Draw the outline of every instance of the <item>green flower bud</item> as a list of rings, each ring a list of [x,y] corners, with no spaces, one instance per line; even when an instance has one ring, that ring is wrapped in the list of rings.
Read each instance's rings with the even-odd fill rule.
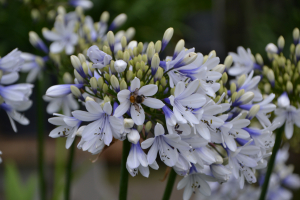
[[[0,72],[0,81],[3,75],[3,71],[1,69]]]
[[[72,85],[71,84],[70,88],[73,95],[78,98],[82,98],[80,97],[82,96],[80,91],[76,86]]]
[[[147,71],[145,69],[146,66],[144,61],[143,60],[140,62],[141,66],[140,68],[143,72]]]
[[[138,53],[138,49],[139,48],[135,47],[133,49],[133,54],[135,57],[138,56],[139,52]]]
[[[233,92],[235,93],[232,93],[231,100],[233,102],[235,102],[237,96],[237,92]]]
[[[223,84],[226,84],[228,80],[228,76],[226,72],[225,71],[222,75],[222,78]]]
[[[104,82],[102,89],[104,93],[107,93],[108,91],[108,85],[105,83]]]
[[[265,93],[269,94],[271,90],[271,85],[269,83],[265,83],[264,85],[264,89]]]
[[[98,86],[101,90],[103,87],[104,81],[102,77],[99,77],[97,81]]]
[[[182,39],[181,40],[180,39],[176,45],[174,53],[174,55],[178,55],[182,50],[184,50],[185,41]]]
[[[257,53],[255,57],[256,61],[259,65],[263,65],[264,64],[262,56],[258,53]]]
[[[219,95],[214,99],[214,102],[218,103],[217,102],[219,101],[220,97],[220,95]]]
[[[74,69],[74,73],[75,77],[78,81],[79,82],[84,82],[84,80],[81,76],[76,70],[77,69]]]
[[[71,58],[70,59],[72,64],[75,69],[79,70],[81,67],[81,61],[80,60],[77,56],[73,55],[69,57]]]
[[[145,132],[147,133],[151,130],[152,126],[152,122],[150,121],[148,121],[145,126]]]
[[[224,92],[224,86],[222,85],[221,84],[218,92],[221,94]]]
[[[130,54],[128,50],[126,50],[123,55],[123,60],[127,63],[128,63],[130,58]]]
[[[289,82],[288,80],[286,87],[288,93],[292,93],[293,91],[293,85],[290,80]]]
[[[40,13],[38,9],[32,9],[31,12],[31,16],[34,21],[38,21],[39,20],[41,16],[40,17]]]
[[[225,59],[224,64],[227,70],[228,69],[231,67],[231,66],[233,62],[233,59],[231,55],[228,55]]]
[[[140,132],[143,130],[143,125],[138,125],[137,127],[137,131]]]
[[[127,29],[125,35],[128,40],[128,41],[132,40],[133,36],[134,38],[135,33],[135,29],[132,27],[131,27]]]
[[[161,85],[164,87],[167,85],[166,78],[163,76],[160,81]]]
[[[150,42],[147,48],[147,56],[148,60],[150,60],[151,62],[153,55],[154,57],[155,52],[154,43],[152,42]]]
[[[175,86],[174,88],[171,88],[170,93],[172,95],[174,95],[175,90]]]
[[[283,79],[280,75],[280,77],[278,77],[278,81],[279,83],[283,83]]]
[[[153,57],[151,61],[151,70],[155,72],[156,72],[158,68],[160,63],[160,59],[157,53],[153,56]]]
[[[63,76],[63,82],[66,84],[71,84],[73,81],[73,79],[69,72],[65,72]],[[0,75],[1,73],[0,77],[0,81],[2,76],[2,72],[0,69]]]
[[[143,75],[143,74],[142,70],[138,70],[137,74],[137,78],[142,79]]]
[[[120,83],[120,90],[128,89],[127,88],[127,84],[123,78]]]
[[[274,73],[272,69],[269,69],[267,75],[268,80],[269,80],[272,86],[274,86],[275,82],[275,77]]]
[[[113,32],[111,31],[110,30],[107,34],[107,40],[110,47],[110,48],[114,48],[115,42],[115,37]],[[113,49],[110,50],[113,52]]]
[[[143,55],[142,56],[142,60],[145,64],[147,61],[147,55],[145,54]]]
[[[285,44],[285,40],[284,40],[283,36],[280,36],[278,39],[277,45],[278,43],[277,47],[278,45],[279,49],[283,49]]]
[[[125,36],[122,36],[121,41],[121,45],[123,50],[126,48],[127,44],[127,40]]]
[[[104,77],[107,81],[110,81],[111,76],[109,74],[105,74]]]
[[[100,19],[100,21],[104,23],[107,23],[109,19],[110,15],[109,16],[109,12],[105,11],[101,14]]]
[[[162,42],[159,40],[155,43],[154,47],[155,49],[155,53],[159,53],[161,50],[162,46]]]
[[[246,77],[244,73],[243,75],[241,75],[238,79],[237,83],[238,87],[241,87],[244,83],[246,79]]]
[[[225,69],[225,65],[221,64],[218,65],[211,70],[221,73],[223,73]]]
[[[127,83],[128,82],[130,82],[132,80],[133,76],[133,72],[130,70],[128,70],[126,76]]]
[[[155,75],[155,79],[157,80],[161,80],[162,76],[163,76],[163,72],[164,72],[163,68],[159,67]]]
[[[290,77],[286,72],[283,76],[283,80],[285,81],[289,81],[290,79]]]
[[[298,41],[299,39],[299,29],[297,28],[296,27],[293,31],[293,39],[294,41]]]
[[[212,58],[216,57],[216,52],[217,51],[213,50],[208,54],[208,57]]]
[[[90,84],[92,89],[95,94],[97,93],[97,79],[94,77],[93,76],[90,80]]]
[[[161,85],[159,85],[158,89],[159,93],[163,92],[164,90],[163,86]]]
[[[245,94],[245,90],[243,89],[242,89],[238,91],[237,94],[236,98],[238,99],[239,98],[243,95]]]
[[[143,43],[141,42],[139,42],[137,48],[139,54],[142,53],[143,49]]]
[[[290,46],[290,51],[293,55],[295,51],[295,46],[296,45],[292,44]]]
[[[145,84],[142,80],[140,83],[140,87],[144,86]],[[152,84],[153,84],[153,83],[152,82]]]
[[[120,50],[118,50],[117,55],[118,60],[119,59],[123,59],[123,52]]]
[[[295,54],[298,59],[300,56],[300,44],[298,44],[296,45]]]
[[[120,88],[119,82],[115,75],[112,75],[110,79],[111,84],[114,89],[118,91]]]
[[[88,75],[89,69],[85,61],[83,64],[82,62],[82,67],[85,74],[86,75]]]

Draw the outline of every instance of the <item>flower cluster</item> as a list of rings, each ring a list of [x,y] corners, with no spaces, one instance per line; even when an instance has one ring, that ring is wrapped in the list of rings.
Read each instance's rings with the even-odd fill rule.
[[[294,167],[291,165],[287,165],[285,164],[288,159],[289,155],[288,150],[288,146],[284,146],[283,148],[279,150],[278,154],[276,155],[275,168],[271,176],[270,183],[267,195],[265,200],[280,200],[282,199],[289,200],[293,198],[292,190],[296,190],[300,188],[300,178],[298,174],[293,173]],[[234,179],[230,179],[227,184],[220,185],[216,183],[210,183],[210,185],[213,189],[213,194],[209,197],[201,196],[200,199],[211,200],[227,199],[234,200],[254,199],[258,199],[261,192],[261,188],[250,185],[249,184],[245,185],[244,189],[242,190],[238,187],[239,183]],[[258,181],[262,186],[265,174],[264,170],[260,170]]]
[[[105,36],[108,42],[102,46],[93,45],[87,50],[86,54],[72,55],[71,60],[74,70],[74,84],[54,85],[47,90],[46,95],[52,98],[61,98],[73,94],[85,107],[86,111],[80,110],[73,111],[71,117],[58,114],[48,121],[58,127],[50,132],[50,137],[67,137],[66,148],[70,147],[76,136],[82,136],[77,148],[96,154],[100,153],[105,147],[109,146],[116,140],[129,140],[131,146],[126,165],[129,173],[135,177],[139,171],[145,177],[149,177],[149,166],[154,169],[158,169],[157,154],[162,162],[173,169],[178,174],[185,177],[178,183],[177,189],[185,188],[182,199],[189,199],[194,191],[198,191],[207,196],[211,195],[211,190],[207,182],[227,182],[232,176],[239,180],[241,189],[246,181],[250,183],[256,183],[255,171],[268,165],[265,158],[269,156],[269,152],[275,142],[271,132],[280,125],[269,121],[270,113],[277,107],[271,103],[275,95],[263,96],[258,88],[261,76],[254,76],[252,68],[232,82],[230,89],[225,87],[229,78],[224,70],[231,65],[234,55],[229,55],[225,61],[225,65],[219,64],[220,60],[214,51],[207,55],[196,53],[194,48],[186,49],[184,40],[180,40],[177,44],[173,55],[161,59],[161,53],[166,47],[173,35],[173,28],[168,28],[161,41],[151,42],[147,45],[140,42],[132,41],[128,43],[128,38],[123,35],[120,39],[110,31]],[[260,122],[260,126],[255,126],[250,123],[255,119]],[[143,150],[148,150],[147,155]]]
[[[271,63],[271,66],[266,66],[260,54],[257,53],[255,57],[251,54],[250,48],[246,51],[243,47],[238,47],[237,53],[231,53],[234,63],[233,67],[227,69],[229,74],[233,76],[243,76],[242,74],[248,73],[251,70],[255,70],[257,74],[262,77],[259,86],[260,90],[267,94],[271,93],[275,95],[274,101],[277,102],[278,107],[275,112],[276,116],[274,120],[275,123],[280,123],[279,127],[285,125],[285,135],[288,140],[293,136],[294,126],[300,127],[300,111],[299,106],[300,84],[299,80],[300,64],[300,36],[299,29],[295,28],[293,32],[293,42],[290,46],[290,53],[289,57],[285,57],[283,53],[285,42],[283,36],[278,37],[277,45],[270,43],[265,48],[268,58]],[[298,144],[300,137],[296,136],[292,144]]]
[[[4,110],[7,114],[9,118],[12,128],[16,133],[17,129],[15,121],[23,125],[28,125],[29,121],[21,112],[25,111],[32,105],[32,101],[29,98],[32,92],[33,85],[24,83],[14,84],[19,78],[19,72],[22,65],[24,61],[21,57],[21,53],[18,49],[14,49],[14,50],[5,56],[0,59],[0,108]],[[0,156],[2,153],[0,150]],[[0,163],[2,161],[0,157]]]
[[[99,22],[94,22],[90,16],[85,16],[83,12],[82,6],[90,4],[91,2],[87,0],[81,0],[79,1],[70,1],[70,3],[82,7],[77,7],[75,11],[66,13],[65,8],[61,6],[57,9],[54,27],[50,30],[46,28],[42,28],[42,33],[47,42],[51,42],[50,46],[42,40],[37,33],[33,32],[34,31],[29,32],[29,40],[32,45],[39,50],[40,50],[42,55],[36,55],[29,53],[23,53],[21,55],[25,62],[22,66],[22,72],[27,72],[28,74],[26,81],[30,83],[34,82],[37,79],[42,79],[44,71],[51,72],[57,76],[60,83],[72,84],[74,79],[71,75],[73,72],[73,68],[68,55],[75,53],[77,54],[83,52],[86,54],[88,48],[93,45],[96,45],[100,47],[108,46],[107,32],[116,30],[125,23],[127,16],[123,14],[118,15],[112,22],[110,25],[108,24],[109,18],[109,12],[103,12]],[[56,98],[44,96],[44,100],[48,102],[47,112],[50,114],[63,110],[63,114],[70,116],[72,111],[80,107],[71,94],[66,96]],[[121,39],[124,35],[127,41],[131,40],[135,33],[135,29],[130,27],[127,31],[120,30],[116,34],[113,52],[115,53],[122,49]],[[87,68],[89,67],[87,62],[84,67]],[[84,71],[78,71],[79,73],[83,73]],[[81,54],[79,57],[84,58]]]

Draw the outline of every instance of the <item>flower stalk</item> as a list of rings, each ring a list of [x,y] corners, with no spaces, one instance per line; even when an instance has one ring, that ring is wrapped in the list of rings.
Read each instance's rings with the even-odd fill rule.
[[[128,173],[126,167],[126,163],[127,157],[129,153],[130,149],[130,142],[128,140],[124,140],[123,143],[122,157],[121,164],[121,169],[120,182],[119,199],[120,200],[126,200],[127,198],[128,180]]]
[[[164,194],[162,199],[165,200],[169,200],[171,196],[174,184],[176,179],[176,175],[177,175],[173,168],[172,168],[170,172],[167,184],[165,189]]]

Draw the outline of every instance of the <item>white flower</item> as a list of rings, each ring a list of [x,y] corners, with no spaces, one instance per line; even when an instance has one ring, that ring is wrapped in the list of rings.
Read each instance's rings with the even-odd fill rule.
[[[94,45],[90,47],[87,52],[87,55],[92,62],[93,62],[93,66],[94,68],[98,68],[100,69],[104,67],[109,64],[112,58],[111,56],[102,51],[95,45]]]
[[[0,59],[0,70],[4,72],[14,72],[19,71],[20,68],[23,63],[23,60],[20,55],[21,55],[21,51],[17,50],[19,49],[15,49],[5,56],[1,58]]]
[[[199,85],[199,80],[194,80],[193,82],[189,83],[187,87],[185,87],[185,83],[183,82],[179,82],[176,86],[174,94],[169,97],[170,103],[173,107],[173,111],[177,120],[182,123],[186,123],[189,122],[192,126],[199,123],[199,121],[195,115],[193,113],[194,109],[195,109],[199,108],[205,104],[206,100],[207,99],[203,96],[205,95],[195,93]]]
[[[59,53],[65,49],[66,54],[69,55],[73,53],[74,51],[74,45],[76,45],[78,41],[78,36],[77,34],[73,32],[75,27],[75,21],[69,21],[66,25],[63,19],[58,16],[57,20],[55,22],[54,27],[54,31],[51,31],[47,29],[43,29],[43,36],[48,40],[53,42],[50,46],[50,52],[53,53]]]
[[[228,169],[223,165],[219,164],[214,164],[210,166],[211,171],[213,175],[219,182],[224,183],[222,182],[226,182],[230,179],[231,171]]]
[[[84,9],[89,9],[93,7],[93,2],[92,2],[89,0],[69,0],[69,4],[75,7],[79,6],[83,8]]]
[[[299,127],[300,127],[300,110],[295,108],[295,107],[290,105],[289,99],[286,93],[283,93],[278,99],[278,106],[281,106],[275,110],[275,114],[277,115],[273,122],[274,123],[280,123],[280,128],[285,122],[285,134],[288,140],[289,139],[292,137],[294,130],[294,124]]]
[[[33,83],[38,77],[41,78],[42,73],[41,73],[45,66],[45,64],[44,62],[48,59],[47,57],[43,58],[39,56],[36,56],[32,54],[28,53],[22,53],[21,56],[23,58],[25,62],[22,66],[21,71],[24,72],[29,72],[28,76],[27,74],[26,82]]]
[[[147,156],[148,163],[152,163],[156,160],[157,154],[157,152],[159,152],[160,158],[166,165],[171,167],[175,165],[177,163],[178,157],[178,153],[176,148],[183,146],[189,148],[189,145],[181,140],[180,136],[176,134],[166,135],[164,135],[165,131],[162,125],[158,123],[157,124],[154,129],[155,138],[149,138],[143,142],[142,143],[141,145],[143,149],[147,149],[151,146]]]
[[[127,63],[125,61],[121,60],[117,60],[116,62],[115,60],[114,66],[115,70],[119,73],[123,72],[123,70],[124,72],[127,66]]]
[[[123,120],[110,115],[112,114],[112,107],[110,102],[106,102],[102,109],[101,105],[93,101],[88,101],[84,104],[88,112],[84,111],[73,111],[72,114],[76,119],[83,121],[89,122],[94,121],[87,125],[82,134],[82,140],[86,142],[84,149],[89,149],[97,140],[104,141],[105,145],[109,146],[112,140],[114,135],[120,134],[124,132]]]
[[[194,165],[192,164],[189,175],[188,175],[185,177],[178,183],[177,188],[179,190],[185,187],[185,189],[183,195],[183,200],[189,200],[193,192],[194,194],[197,190],[202,194],[206,196],[210,196],[211,194],[211,189],[207,181],[214,181],[216,180],[212,177],[198,172]]]
[[[247,74],[254,69],[260,69],[260,66],[256,64],[253,60],[253,57],[251,53],[251,51],[248,47],[247,52],[243,47],[239,46],[237,50],[238,54],[230,52],[229,55],[231,55],[233,59],[234,65],[228,71],[228,73],[232,76],[236,76],[244,74]]]
[[[267,53],[276,54],[278,53],[278,49],[276,45],[272,43],[270,43],[266,46],[265,50]]]
[[[80,107],[79,106],[77,102],[74,98],[72,94],[70,94],[68,95],[54,98],[44,95],[43,98],[46,102],[50,102],[49,103],[46,110],[47,110],[47,113],[50,114],[56,113],[60,111],[62,109],[64,115],[69,116],[71,116],[71,111],[76,110]]]
[[[151,108],[153,108],[158,109],[163,107],[164,103],[160,100],[153,98],[148,97],[156,94],[158,89],[157,85],[151,84],[144,86],[140,88],[140,81],[139,79],[135,77],[133,81],[131,81],[131,83],[130,90],[124,89],[126,90],[121,90],[118,94],[118,99],[121,104],[119,105],[115,111],[114,116],[119,117],[121,116],[128,111],[129,107],[131,116],[136,125],[141,125],[144,123],[145,119],[145,115],[144,110],[141,104],[143,104]]]
[[[74,140],[76,135],[80,135],[83,130],[85,126],[81,126],[83,127],[79,128],[81,121],[72,117],[70,117],[58,114],[53,114],[57,116],[49,119],[49,123],[54,124],[52,125],[57,125],[58,127],[51,131],[49,135],[49,136],[53,138],[62,137],[67,137],[66,146],[67,149],[71,146]]]

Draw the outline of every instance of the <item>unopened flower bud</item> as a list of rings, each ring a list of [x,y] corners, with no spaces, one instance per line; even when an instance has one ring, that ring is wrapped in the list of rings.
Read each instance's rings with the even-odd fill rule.
[[[111,31],[110,30],[107,34],[107,39],[111,52],[114,53],[114,49],[115,41],[114,33]]]
[[[73,55],[71,57],[70,55],[71,61],[71,62],[73,66],[76,70],[79,70],[81,68],[81,64],[80,60],[77,56]]]
[[[126,76],[126,78],[127,82],[131,81],[133,77],[133,72],[130,70],[128,70]]]
[[[34,21],[38,21],[39,20],[41,16],[40,17],[40,13],[38,9],[32,9],[31,12],[31,16]]]
[[[176,45],[174,53],[173,58],[176,58],[179,53],[183,50],[184,50],[185,42],[182,38],[181,41],[180,39]]]
[[[273,88],[275,84],[275,78],[273,70],[269,69],[267,75],[267,77],[270,82],[272,86]]]
[[[132,130],[127,134],[128,141],[132,143],[137,144],[137,143],[140,139],[140,135],[138,131],[134,129],[130,129]]]
[[[160,63],[160,59],[157,53],[153,56],[153,57],[151,61],[151,67],[152,75],[156,75],[155,74],[158,68]]]
[[[258,53],[257,53],[255,57],[256,61],[259,65],[263,66],[264,63],[263,60],[262,56]]]
[[[139,42],[137,48],[138,54],[142,53],[143,49],[143,43],[141,42]]]
[[[137,75],[136,74],[137,78],[142,79],[143,75],[143,74],[142,70],[138,70]]]
[[[96,101],[92,98],[88,96],[87,96],[85,100],[85,102],[90,101],[94,101],[94,102]]]
[[[150,42],[147,48],[147,54],[148,62],[150,65],[153,56],[154,56],[155,53],[154,44],[153,42]]]
[[[105,83],[104,82],[102,89],[104,93],[107,93],[108,89],[108,85]]]
[[[95,93],[93,94],[97,94],[97,79],[94,77],[93,76],[90,80],[90,84],[93,92]]]
[[[231,66],[233,62],[233,59],[231,55],[228,55],[225,59],[224,64],[227,70],[228,69],[231,67]]]
[[[100,19],[100,21],[103,23],[107,23],[109,19],[110,15],[109,16],[109,12],[105,11],[101,14]]]
[[[298,43],[299,39],[299,29],[297,28],[296,27],[293,31],[293,39],[295,43]]]
[[[127,82],[126,84],[125,80],[122,79],[120,83],[120,90],[127,89]]]
[[[283,49],[285,44],[285,41],[283,37],[284,36],[280,36],[278,39],[278,40],[277,44],[280,50],[282,50]]]
[[[269,94],[271,90],[271,85],[269,83],[265,83],[264,86],[264,90],[266,94]]]
[[[127,19],[127,15],[123,13],[121,14],[120,14],[116,17],[115,18],[112,23],[109,29],[109,30],[113,30],[119,27],[124,24]]]
[[[254,97],[254,93],[252,92],[248,92],[244,93],[241,97],[239,101],[243,104],[246,104],[250,102]]]
[[[148,121],[145,126],[145,132],[147,133],[151,130],[152,126],[152,122],[150,121]]]
[[[63,82],[66,84],[71,84],[73,81],[73,79],[69,72],[65,72],[63,76]]]
[[[103,87],[104,81],[102,77],[99,77],[97,81],[97,84],[100,89],[104,88]]]
[[[238,91],[237,94],[236,98],[238,99],[246,92],[244,91],[246,90],[242,89]]]
[[[3,75],[3,71],[1,69],[0,72],[0,81]]]
[[[121,44],[123,51],[125,49],[127,45],[127,41],[126,36],[122,36],[121,40]]]
[[[132,128],[134,125],[134,121],[130,118],[125,118],[124,121],[124,127],[128,129]]]
[[[282,93],[284,94],[281,94],[277,101],[278,102],[278,106],[282,108],[286,108],[290,105],[290,101],[288,96],[286,92]]]
[[[216,52],[217,51],[213,50],[208,54],[208,58],[212,58],[216,57]]]
[[[297,44],[296,46],[295,53],[298,60],[300,57],[300,44]]]
[[[225,65],[221,64],[218,65],[211,70],[221,73],[223,73],[225,69]]]
[[[226,84],[228,80],[228,76],[226,72],[225,71],[222,75],[222,78],[223,84]]]
[[[286,87],[288,93],[292,93],[293,91],[293,85],[290,80],[289,82],[288,80]]]
[[[118,93],[120,89],[119,82],[115,75],[112,75],[110,81],[113,88],[114,88]]]
[[[165,32],[163,36],[162,43],[162,48],[161,50],[163,51],[171,39],[173,35],[174,31],[175,30],[171,27],[172,28],[168,28]]]
[[[83,70],[85,75],[88,75],[89,71],[89,67],[87,65],[85,61],[83,64],[82,62],[82,68]]]
[[[123,72],[123,70],[124,72],[127,66],[127,63],[123,60],[117,60],[116,62],[115,60],[114,66],[115,70],[119,73]]]
[[[250,110],[249,111],[248,116],[247,114],[247,119],[251,120],[252,118],[256,116],[256,115],[260,109],[260,105],[257,104],[257,105],[252,106]]]
[[[192,53],[187,54],[183,59],[182,63],[184,63],[184,65],[187,65],[193,62],[197,58],[197,54],[194,52],[190,52]]]
[[[246,77],[244,73],[243,75],[241,75],[238,79],[237,83],[238,87],[241,87],[244,83],[246,79]]]
[[[77,72],[78,71],[74,69],[74,73],[75,77],[79,83],[83,83],[84,81],[83,77]]]
[[[155,80],[161,80],[161,79],[163,75],[163,71],[164,73],[163,68],[159,67],[155,75]]]
[[[58,15],[65,15],[66,13],[66,11],[64,7],[62,6],[58,6],[57,11]]]
[[[131,27],[126,30],[125,35],[127,39],[127,41],[131,41],[135,34],[135,29],[132,27]]]
[[[140,132],[143,130],[144,125],[138,125],[137,127],[137,131]]]
[[[275,45],[276,44],[270,43],[266,46],[265,50],[267,53],[276,54],[277,54],[278,50],[277,46]]]
[[[82,97],[82,95],[80,91],[76,86],[72,85],[70,87],[72,93],[75,97],[80,98]]]
[[[162,43],[159,39],[155,44],[154,48],[155,46],[155,53],[159,53],[161,51],[162,45]]]
[[[83,54],[79,53],[78,56],[79,59],[81,63],[82,63],[86,62],[86,58]]]

